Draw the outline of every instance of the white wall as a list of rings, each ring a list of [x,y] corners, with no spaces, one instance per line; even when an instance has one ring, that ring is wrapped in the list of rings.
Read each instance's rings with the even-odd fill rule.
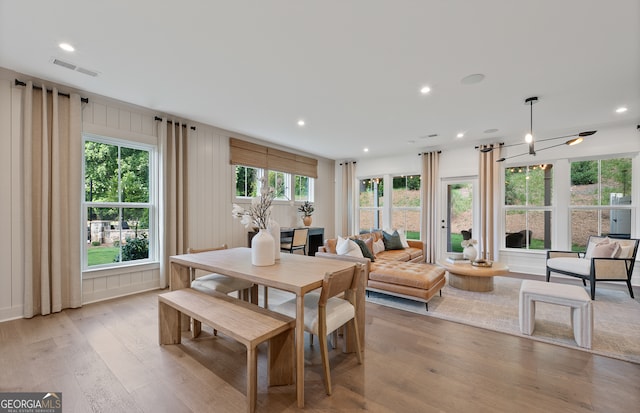
[[[230,247],[247,245],[246,229],[231,216],[234,190],[233,170],[229,162],[229,136],[264,144],[268,143],[203,124],[191,123],[197,130],[189,130],[189,235],[188,246],[198,247],[215,246],[226,242]],[[31,80],[28,76],[0,68],[0,142],[4,149],[0,154],[0,215],[5,218],[3,235],[0,239],[0,321],[22,316],[24,284],[22,246],[23,209],[20,131],[22,87],[14,85],[14,79]],[[153,118],[164,115],[148,109],[79,91],[82,97],[89,97],[89,104],[83,104],[83,132],[157,145],[157,122]],[[87,271],[83,274],[82,291],[83,303],[87,303],[139,292],[160,287],[159,264],[154,263],[113,269]],[[326,236],[334,237],[334,161],[318,158],[318,178],[315,183],[313,226],[324,227]],[[274,217],[282,226],[301,225],[297,208],[287,203],[280,203],[274,206]],[[316,156],[276,145],[280,149],[312,157]],[[62,86],[61,91],[70,90]]]

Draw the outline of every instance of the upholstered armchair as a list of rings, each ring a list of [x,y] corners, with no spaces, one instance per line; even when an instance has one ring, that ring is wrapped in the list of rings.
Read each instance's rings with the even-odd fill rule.
[[[606,237],[590,236],[586,252],[560,251],[547,251],[546,270],[546,281],[549,282],[551,273],[561,274],[581,278],[585,287],[587,279],[590,283],[591,300],[595,299],[595,289],[597,281],[622,281],[626,282],[631,297],[634,298],[631,281],[639,240],[635,239],[614,239]]]

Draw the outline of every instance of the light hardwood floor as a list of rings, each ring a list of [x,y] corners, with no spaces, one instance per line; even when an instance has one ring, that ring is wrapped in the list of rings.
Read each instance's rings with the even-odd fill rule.
[[[640,405],[640,365],[594,355],[584,352],[405,312],[367,303],[365,364],[357,365],[356,356],[334,351],[330,354],[334,395],[325,396],[322,380],[322,366],[317,344],[310,346],[307,335],[306,402],[305,411],[439,412],[637,412]],[[181,345],[158,346],[157,291],[89,305],[49,316],[0,323],[0,391],[62,391],[64,412],[237,412],[245,409],[245,348],[223,336],[214,337],[206,326],[200,339],[190,340],[186,334]],[[267,388],[266,383],[266,348],[260,347],[257,412],[297,412],[294,386]]]

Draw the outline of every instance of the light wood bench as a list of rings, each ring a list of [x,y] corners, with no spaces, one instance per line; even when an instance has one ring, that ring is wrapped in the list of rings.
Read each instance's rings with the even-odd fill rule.
[[[521,332],[527,335],[532,335],[535,327],[535,302],[549,303],[569,307],[571,311],[571,321],[576,342],[579,346],[590,349],[592,344],[593,320],[593,310],[592,301],[588,293],[582,288],[577,286],[531,280],[523,280],[519,295],[519,321]]]
[[[214,328],[219,332],[245,345],[247,349],[247,412],[254,412],[257,398],[257,345],[268,340],[268,370],[269,386],[294,384],[294,338],[295,320],[283,315],[222,294],[209,295],[189,288],[184,288],[159,295],[159,345],[177,344],[181,343],[181,333],[182,314],[188,316]]]

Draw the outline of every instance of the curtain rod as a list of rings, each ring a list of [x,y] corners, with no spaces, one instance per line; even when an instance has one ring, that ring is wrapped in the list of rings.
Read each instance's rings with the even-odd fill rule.
[[[162,118],[157,116],[155,116],[155,120],[158,121],[162,121]],[[194,126],[190,126],[191,131],[192,130],[196,130],[196,127]],[[168,120],[166,121],[170,124],[172,124],[174,123],[170,120]],[[183,127],[187,127],[187,125],[186,124],[182,124]]]
[[[420,156],[421,156],[425,154],[432,153],[430,152],[422,152],[417,155]],[[435,152],[439,154],[443,152],[441,150],[437,150],[439,151],[437,151]]]
[[[346,161],[344,162],[339,164],[339,166],[342,166],[343,164],[352,163],[356,164],[358,162],[354,161]]]
[[[15,85],[18,86],[26,86],[26,83],[21,81],[17,79],[15,79]],[[64,93],[60,93],[59,91],[58,95],[59,95],[69,98],[71,94]],[[84,103],[88,103],[90,99],[83,97],[81,97],[81,101]],[[36,89],[41,90],[44,89],[40,86],[34,85],[33,88]],[[46,91],[52,94],[52,90],[47,89]]]

